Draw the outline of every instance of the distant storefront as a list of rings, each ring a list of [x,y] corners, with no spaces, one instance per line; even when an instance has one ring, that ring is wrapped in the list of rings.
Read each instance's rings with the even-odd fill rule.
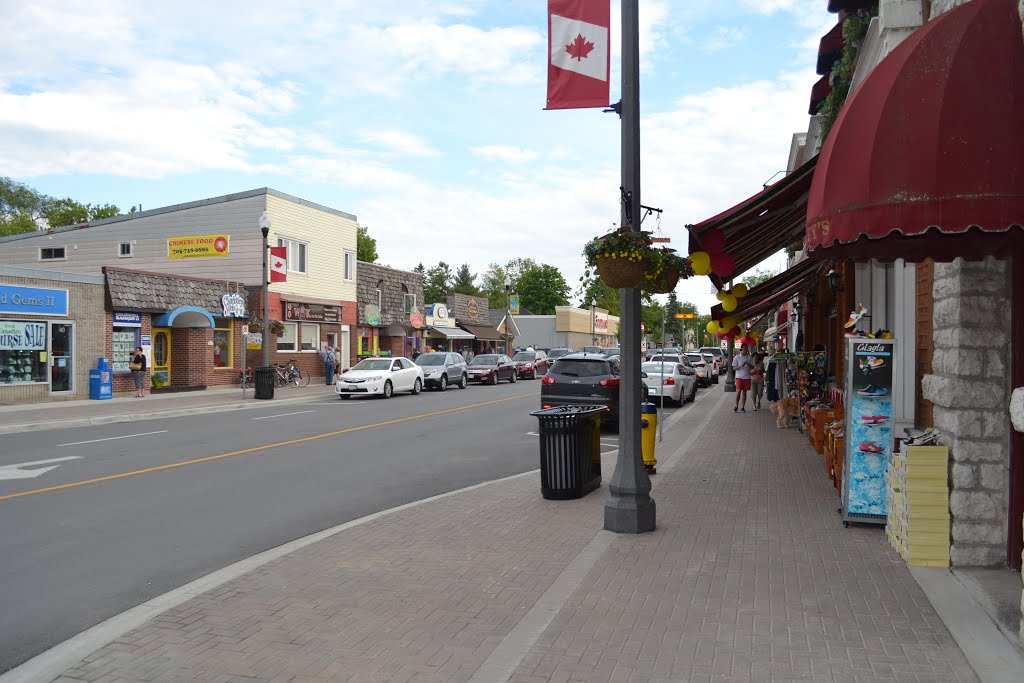
[[[488,300],[482,297],[478,297],[462,294],[454,293],[449,295],[447,305],[449,314],[455,317],[460,328],[471,334],[474,338],[472,347],[474,354],[504,351],[504,346],[501,332],[491,323]]]
[[[556,307],[556,315],[521,315],[515,317],[515,322],[520,331],[520,346],[530,345],[539,348],[567,347],[577,350],[585,346],[595,345],[605,347],[618,346],[619,318],[611,315],[604,309],[566,307]]]
[[[429,350],[458,352],[465,356],[473,349],[474,335],[458,326],[456,320],[450,313],[446,304],[442,303],[433,303],[425,306],[425,317],[424,334],[425,346]]]
[[[425,317],[423,311],[423,295],[422,276],[416,272],[398,270],[375,264],[359,262],[358,267],[357,293],[358,301],[358,353],[359,357],[384,356],[410,356],[425,350],[424,337]]]

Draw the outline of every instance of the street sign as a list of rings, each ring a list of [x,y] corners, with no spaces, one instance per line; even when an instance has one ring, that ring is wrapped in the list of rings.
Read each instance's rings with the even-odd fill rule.
[[[693,313],[677,313],[674,318],[681,319],[695,319],[697,316]]]

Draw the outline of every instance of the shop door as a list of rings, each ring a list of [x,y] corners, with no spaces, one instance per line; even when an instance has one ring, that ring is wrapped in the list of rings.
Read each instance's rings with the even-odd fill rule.
[[[172,333],[170,328],[154,328],[153,333],[152,362],[152,385],[155,390],[170,385],[171,379],[171,345]]]
[[[342,330],[341,355],[342,368],[346,369],[351,367],[350,360],[350,331],[346,325]]]
[[[73,346],[74,339],[73,323],[67,322],[55,322],[50,324],[50,371],[51,393],[73,393],[75,389],[74,384]]]

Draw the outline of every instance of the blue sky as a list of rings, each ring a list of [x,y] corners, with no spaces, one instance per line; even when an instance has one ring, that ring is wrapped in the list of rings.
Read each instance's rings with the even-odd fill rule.
[[[395,267],[468,262],[475,273],[519,255],[554,264],[574,286],[583,268],[580,250],[587,239],[612,227],[618,215],[619,125],[617,117],[594,110],[543,111],[546,83],[546,2],[536,0],[344,0],[332,2],[194,1],[144,3],[115,0],[3,0],[8,27],[0,47],[0,175],[9,175],[54,196],[147,209],[266,186],[356,214],[378,240],[381,261]],[[836,22],[823,0],[641,0],[643,203],[665,208],[660,229],[685,253],[685,224],[700,221],[753,193],[786,162],[792,133],[804,131],[818,39]],[[681,284],[678,293],[705,309],[715,302],[706,277]],[[618,99],[619,2],[612,2],[612,101]],[[779,270],[784,259],[775,256],[767,265]]]

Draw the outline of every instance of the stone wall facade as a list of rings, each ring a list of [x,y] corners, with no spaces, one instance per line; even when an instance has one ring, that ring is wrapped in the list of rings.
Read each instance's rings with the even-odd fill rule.
[[[989,258],[981,262],[936,263],[934,270],[934,334],[933,373],[922,378],[922,395],[934,404],[934,424],[941,433],[941,442],[950,446],[950,509],[952,516],[951,563],[955,566],[1003,566],[1006,560],[1008,485],[1010,450],[1007,408],[1009,398],[1010,274],[1009,262]]]

